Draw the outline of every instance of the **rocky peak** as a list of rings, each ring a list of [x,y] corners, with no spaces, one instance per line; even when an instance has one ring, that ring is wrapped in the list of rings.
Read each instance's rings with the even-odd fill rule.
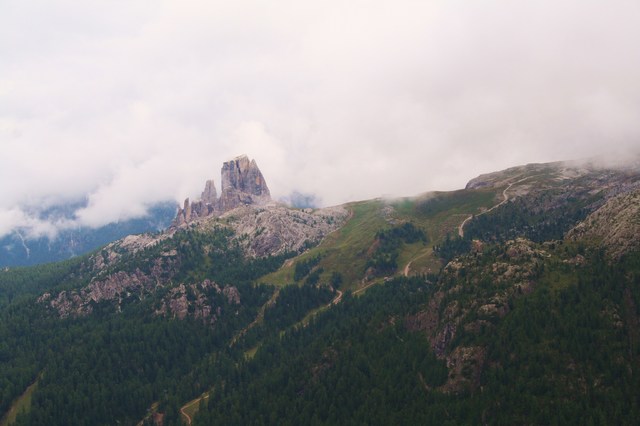
[[[219,199],[217,195],[217,191],[213,180],[207,180],[200,200],[190,202],[188,198],[184,201],[184,206],[180,209],[172,225],[174,227],[186,224],[198,218],[214,215],[219,216],[228,211],[243,205],[265,205],[271,201],[270,193],[265,180],[255,160],[250,160],[245,154],[224,163],[221,172],[221,194]]]
[[[215,185],[213,180],[207,180],[206,182],[204,191],[202,192],[201,199],[205,203],[213,205],[217,202],[217,193]]]
[[[270,193],[263,176],[254,159],[250,161],[246,155],[242,155],[230,161],[224,163],[221,171],[222,179],[222,187],[220,201],[220,211],[225,212],[241,205],[247,205],[254,204],[263,205],[271,201]]]

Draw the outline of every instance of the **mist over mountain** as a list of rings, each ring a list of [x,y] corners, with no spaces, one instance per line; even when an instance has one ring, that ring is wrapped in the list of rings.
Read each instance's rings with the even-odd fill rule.
[[[315,194],[307,193],[302,193],[298,191],[294,191],[287,196],[280,198],[280,201],[286,204],[296,208],[317,208],[321,206],[320,200]]]
[[[633,425],[640,419],[640,201],[640,1],[632,0],[449,1],[155,0],[103,1],[3,0],[0,9],[0,426],[137,425],[141,426],[280,425]]]
[[[64,260],[84,254],[108,243],[132,234],[162,231],[168,227],[175,215],[176,206],[172,201],[152,206],[146,215],[138,218],[119,221],[111,223],[95,228],[77,225],[57,230],[53,235],[33,236],[29,229],[23,230],[17,229],[0,239],[0,267],[25,266]],[[75,205],[51,207],[38,216],[44,222],[60,223],[62,221],[72,221],[73,213],[80,206]]]
[[[0,77],[0,236],[25,227],[33,234],[45,234],[63,224],[41,222],[30,212],[35,205],[63,205],[88,198],[88,204],[77,212],[78,226],[97,227],[119,220],[143,217],[148,207],[167,200],[178,202],[199,196],[204,181],[217,174],[219,165],[241,152],[251,153],[268,177],[276,200],[295,191],[317,195],[323,207],[382,195],[407,196],[429,190],[454,190],[475,176],[519,164],[598,156],[614,151],[624,154],[639,150],[640,66],[635,40],[640,39],[640,4],[625,0],[598,2],[539,0],[525,5],[496,0],[475,4],[436,0],[427,2],[375,0],[350,4],[335,0],[314,3],[285,0],[276,8],[258,0],[228,2],[199,0],[173,1],[132,0],[126,8],[111,7],[106,2],[88,0],[73,9],[57,1],[10,1],[1,14]],[[42,11],[38,20],[33,17],[34,8]]]

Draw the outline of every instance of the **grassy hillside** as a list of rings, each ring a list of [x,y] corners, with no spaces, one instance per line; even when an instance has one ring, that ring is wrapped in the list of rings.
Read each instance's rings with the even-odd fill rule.
[[[280,285],[290,284],[294,282],[294,271],[295,263],[318,256],[322,257],[319,265],[327,271],[339,272],[344,278],[345,287],[354,288],[362,278],[366,261],[366,255],[372,244],[376,233],[379,229],[385,226],[386,222],[381,213],[385,203],[375,200],[349,204],[347,208],[351,211],[351,216],[346,225],[339,230],[329,235],[321,244],[298,257],[288,262],[277,272],[262,277],[257,281]]]
[[[346,206],[351,212],[350,218],[344,227],[326,237],[320,245],[287,262],[277,271],[262,277],[257,281],[277,285],[290,284],[294,282],[295,264],[320,256],[318,267],[323,269],[322,280],[328,282],[332,273],[339,273],[343,278],[341,290],[356,290],[368,284],[372,281],[381,282],[383,277],[366,278],[366,263],[375,249],[376,233],[405,222],[410,222],[426,232],[428,243],[417,243],[403,245],[400,250],[398,264],[395,274],[403,274],[407,264],[411,262],[409,273],[436,273],[442,265],[432,247],[441,241],[447,233],[456,233],[458,227],[469,215],[478,213],[494,205],[502,189],[469,190],[431,193],[419,197],[385,201],[380,199],[349,204]]]

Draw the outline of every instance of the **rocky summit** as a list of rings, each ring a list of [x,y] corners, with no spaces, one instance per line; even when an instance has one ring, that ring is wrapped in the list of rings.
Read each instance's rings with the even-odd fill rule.
[[[260,206],[268,204],[271,200],[270,192],[263,176],[255,160],[250,160],[245,154],[223,163],[221,174],[221,195],[218,199],[214,180],[207,180],[201,199],[191,202],[188,197],[184,202],[183,206],[178,212],[171,227],[177,227],[189,223],[195,219],[214,215],[219,216],[239,206],[252,205]]]
[[[242,205],[263,205],[271,201],[270,192],[267,186],[264,178],[254,159],[250,161],[245,154],[230,161],[224,163],[221,172],[222,191],[219,203],[220,211],[225,212]]]

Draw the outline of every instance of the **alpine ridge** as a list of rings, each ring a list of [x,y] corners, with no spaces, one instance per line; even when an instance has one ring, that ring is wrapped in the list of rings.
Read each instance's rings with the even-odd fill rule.
[[[636,424],[639,417],[640,351],[640,163],[606,165],[581,161],[523,165],[476,177],[463,190],[428,193],[409,198],[364,200],[322,209],[293,208],[271,201],[266,183],[255,162],[243,156],[224,163],[220,189],[209,179],[198,201],[186,201],[174,226],[162,232],[128,236],[68,262],[0,271],[0,425],[135,424],[145,425],[310,424]]]

